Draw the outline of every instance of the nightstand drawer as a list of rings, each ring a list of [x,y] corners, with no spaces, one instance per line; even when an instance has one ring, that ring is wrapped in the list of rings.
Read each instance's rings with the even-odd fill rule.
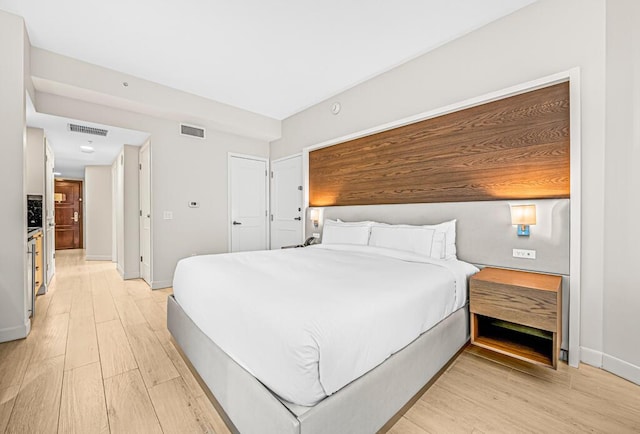
[[[557,332],[558,324],[558,312],[557,293],[552,291],[546,291],[514,285],[473,279],[470,288],[470,312],[553,332]]]

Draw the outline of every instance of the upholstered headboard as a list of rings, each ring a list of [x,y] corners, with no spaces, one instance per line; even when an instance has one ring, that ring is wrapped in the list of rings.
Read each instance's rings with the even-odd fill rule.
[[[371,220],[394,224],[434,224],[457,218],[456,231],[456,241],[459,259],[479,265],[488,265],[521,269],[565,275],[569,275],[569,199],[547,199],[528,201],[493,201],[426,204],[382,205],[331,207],[319,208],[321,215],[320,225],[317,229],[307,223],[307,235],[317,232],[322,233],[322,220],[327,219],[341,219],[345,221]],[[515,227],[511,225],[510,204],[535,203],[537,212],[537,224],[531,227],[531,234],[528,238],[517,236]],[[513,248],[536,250],[536,260],[513,258]]]

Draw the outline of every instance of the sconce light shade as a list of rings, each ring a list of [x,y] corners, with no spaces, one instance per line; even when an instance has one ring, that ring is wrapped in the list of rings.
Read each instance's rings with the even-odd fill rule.
[[[530,236],[530,230],[529,225],[536,225],[536,209],[535,205],[531,204],[532,205],[517,205],[511,206],[511,216],[512,224],[518,226],[518,230],[517,232],[519,236]]]
[[[319,227],[318,226],[319,216],[319,210],[315,208],[312,208],[310,209],[309,218],[312,222],[315,228]]]

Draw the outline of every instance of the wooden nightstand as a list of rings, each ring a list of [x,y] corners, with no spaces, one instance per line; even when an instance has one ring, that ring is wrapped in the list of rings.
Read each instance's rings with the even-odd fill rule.
[[[470,279],[469,295],[471,318],[471,342],[476,345],[523,360],[551,367],[557,369],[561,338],[561,320],[562,280],[561,276],[486,267]]]

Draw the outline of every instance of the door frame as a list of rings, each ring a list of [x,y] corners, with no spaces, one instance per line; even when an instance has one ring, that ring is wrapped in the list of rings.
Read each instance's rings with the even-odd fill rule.
[[[45,291],[48,291],[48,287],[55,273],[55,203],[54,199],[55,187],[55,178],[54,174],[55,158],[52,150],[45,135],[44,139],[45,163],[45,171],[44,178],[45,182],[44,197],[44,203],[45,215],[43,219],[43,224],[45,243],[44,242],[45,258]],[[49,169],[49,163],[51,168]]]
[[[79,183],[80,187],[79,206],[79,214],[78,218],[79,228],[79,249],[84,249],[84,188],[84,182],[82,179],[66,178],[54,178],[54,196],[55,194],[55,187],[58,182],[66,182]],[[54,202],[54,220],[55,218],[55,200]],[[54,250],[58,250],[54,246]]]
[[[273,187],[273,164],[281,162],[290,159],[300,157],[301,161],[301,185],[303,190],[302,193],[301,204],[302,212],[301,231],[301,237],[300,244],[305,238],[305,218],[306,214],[305,205],[305,200],[308,196],[305,195],[305,170],[303,152],[300,152],[273,160],[270,160],[269,165],[269,171],[268,182],[270,195],[269,200],[271,197],[271,191]],[[269,245],[269,249],[271,249],[271,240],[272,222],[270,218],[268,218]],[[270,216],[272,211],[271,202],[269,202],[269,208],[268,213]]]
[[[265,199],[267,216],[265,216],[266,230],[266,247],[269,248],[271,242],[270,233],[271,230],[269,218],[270,210],[270,185],[268,173],[270,169],[269,158],[253,155],[230,152],[228,152],[227,157],[227,223],[228,243],[227,252],[232,252],[232,230],[231,226],[232,216],[232,175],[231,164],[232,158],[240,158],[264,162],[267,173],[265,184]]]
[[[153,213],[152,176],[152,166],[151,162],[152,156],[152,151],[150,145],[150,138],[140,148],[138,154],[139,171],[138,172],[139,204],[140,211],[142,211],[142,185],[141,181],[142,167],[142,160],[140,156],[142,152],[148,149],[149,157],[148,178],[149,213],[150,211],[151,216],[149,220],[149,281],[146,283],[152,288],[153,276]],[[140,212],[139,221],[139,250],[142,255],[143,235],[143,219]],[[143,263],[140,261],[140,277],[144,280],[142,271]]]

